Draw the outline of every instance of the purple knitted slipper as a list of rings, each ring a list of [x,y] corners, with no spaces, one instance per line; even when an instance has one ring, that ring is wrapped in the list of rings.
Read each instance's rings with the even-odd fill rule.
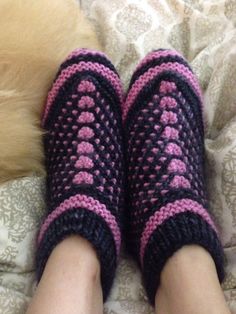
[[[127,155],[128,189],[127,195],[128,201],[128,248],[135,255],[141,266],[145,284],[150,301],[154,303],[155,294],[160,281],[160,274],[168,258],[181,247],[188,244],[197,244],[209,251],[215,262],[220,282],[223,278],[223,254],[216,228],[208,212],[208,207],[204,177],[204,131],[202,115],[202,98],[198,81],[187,63],[177,52],[168,50],[159,50],[151,53],[140,63],[133,75],[127,97],[123,109]]]
[[[48,131],[45,137],[45,147],[47,174],[48,212],[39,232],[37,256],[37,272],[39,280],[49,256],[55,246],[66,237],[73,234],[78,234],[89,240],[96,250],[101,263],[101,277],[104,299],[106,299],[112,284],[121,242],[121,211],[123,207],[123,155],[121,109],[123,94],[121,83],[118,75],[110,61],[101,53],[84,49],[80,49],[73,52],[61,66],[47,100],[42,120],[43,127]]]

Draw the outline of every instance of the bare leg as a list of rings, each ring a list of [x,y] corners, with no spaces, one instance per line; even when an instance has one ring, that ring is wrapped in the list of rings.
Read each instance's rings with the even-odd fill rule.
[[[80,314],[101,314],[103,311],[103,302],[101,285],[100,280],[100,265],[95,252],[91,245],[84,239],[78,236],[71,236],[60,243],[53,251],[48,261],[35,295],[26,314]]]
[[[192,246],[185,246],[174,254],[169,260],[162,271],[161,278],[161,284],[156,294],[155,301],[155,313],[158,314],[228,314],[230,313],[218,280],[215,265],[209,253],[199,246],[190,245]]]

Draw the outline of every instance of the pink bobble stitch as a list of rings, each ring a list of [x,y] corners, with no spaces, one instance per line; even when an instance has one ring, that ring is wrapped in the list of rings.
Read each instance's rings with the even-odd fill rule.
[[[78,103],[78,106],[82,109],[88,108],[92,108],[95,104],[94,100],[92,100],[94,99],[88,96],[82,96]]]
[[[83,184],[81,183],[88,184],[93,184],[93,177],[91,173],[90,175],[90,173],[82,171],[75,175],[75,176],[73,180],[73,183],[76,184]]]
[[[82,154],[86,153],[89,154],[94,152],[94,148],[93,145],[87,142],[81,142],[77,147],[77,153]]]
[[[178,139],[179,135],[179,131],[174,128],[168,126],[166,127],[165,128],[162,134],[162,137],[169,139]]]
[[[85,140],[92,138],[94,135],[94,133],[92,129],[88,127],[83,127],[79,130],[78,135],[78,137],[81,139],[87,139]]]
[[[186,166],[184,162],[180,160],[176,159],[172,159],[168,167],[168,171],[170,172],[174,172],[185,173],[186,171]]]
[[[170,93],[176,91],[177,88],[175,83],[173,82],[166,81],[162,81],[160,87],[159,91],[162,93]]]
[[[182,151],[180,147],[176,144],[174,143],[170,143],[166,146],[165,151],[167,154],[180,156],[182,155]]]
[[[171,187],[174,188],[190,188],[191,186],[189,180],[188,181],[185,177],[181,176],[175,176],[172,180],[170,184]]]
[[[95,85],[91,82],[86,80],[83,80],[83,82],[82,80],[78,86],[78,91],[81,92],[94,92],[96,88],[95,89]]]
[[[177,123],[178,119],[177,120],[177,116],[174,112],[168,111],[163,111],[163,112],[160,119],[161,123],[166,124],[173,124]]]
[[[89,169],[93,168],[94,164],[92,160],[89,157],[85,156],[80,156],[78,160],[76,162],[75,167],[78,168],[84,168]]]
[[[166,97],[166,96],[162,98],[160,102],[160,107],[164,109],[169,108],[169,109],[174,108],[177,106],[177,103],[175,99],[171,97]]]
[[[93,113],[87,112],[82,112],[79,117],[77,121],[77,122],[82,123],[89,123],[94,122],[94,118],[95,120]]]

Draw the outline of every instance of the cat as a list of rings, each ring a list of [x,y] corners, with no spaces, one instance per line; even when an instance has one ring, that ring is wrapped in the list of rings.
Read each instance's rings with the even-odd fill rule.
[[[42,141],[43,131],[40,126],[41,113],[48,93],[59,66],[74,48],[89,48],[102,50],[94,31],[81,11],[78,1],[72,0],[0,0],[0,6],[0,184],[10,180],[34,174],[39,175],[45,175],[44,162],[44,155]]]

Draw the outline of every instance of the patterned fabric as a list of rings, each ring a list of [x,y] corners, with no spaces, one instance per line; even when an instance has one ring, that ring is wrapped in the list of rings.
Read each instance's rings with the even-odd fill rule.
[[[35,235],[38,231],[40,222],[42,218],[45,206],[44,200],[45,198],[45,178],[31,177],[15,180],[7,183],[1,186],[0,191],[0,282],[0,313],[5,314],[25,314],[27,306],[33,293],[34,273]]]
[[[47,131],[45,139],[45,147],[47,175],[48,213],[40,229],[38,240],[37,263],[37,273],[40,278],[48,258],[53,248],[65,237],[72,234],[79,234],[91,242],[96,249],[101,263],[101,272],[103,293],[104,299],[106,299],[113,280],[121,243],[121,213],[123,206],[123,154],[121,124],[121,104],[123,100],[123,92],[119,78],[112,64],[103,54],[84,49],[80,49],[73,52],[62,65],[51,90],[49,93],[42,120],[43,126]]]
[[[123,117],[125,125],[125,132],[127,152],[128,186],[127,193],[129,214],[128,221],[128,233],[129,249],[138,260],[141,266],[144,277],[144,282],[147,292],[152,304],[154,304],[155,294],[160,281],[160,274],[168,258],[177,250],[187,244],[199,244],[208,250],[215,261],[220,281],[223,279],[223,253],[215,225],[207,212],[208,206],[203,168],[204,162],[204,132],[202,116],[202,97],[198,82],[185,60],[176,51],[166,50],[160,50],[149,53],[139,65],[133,75],[123,110]]]

